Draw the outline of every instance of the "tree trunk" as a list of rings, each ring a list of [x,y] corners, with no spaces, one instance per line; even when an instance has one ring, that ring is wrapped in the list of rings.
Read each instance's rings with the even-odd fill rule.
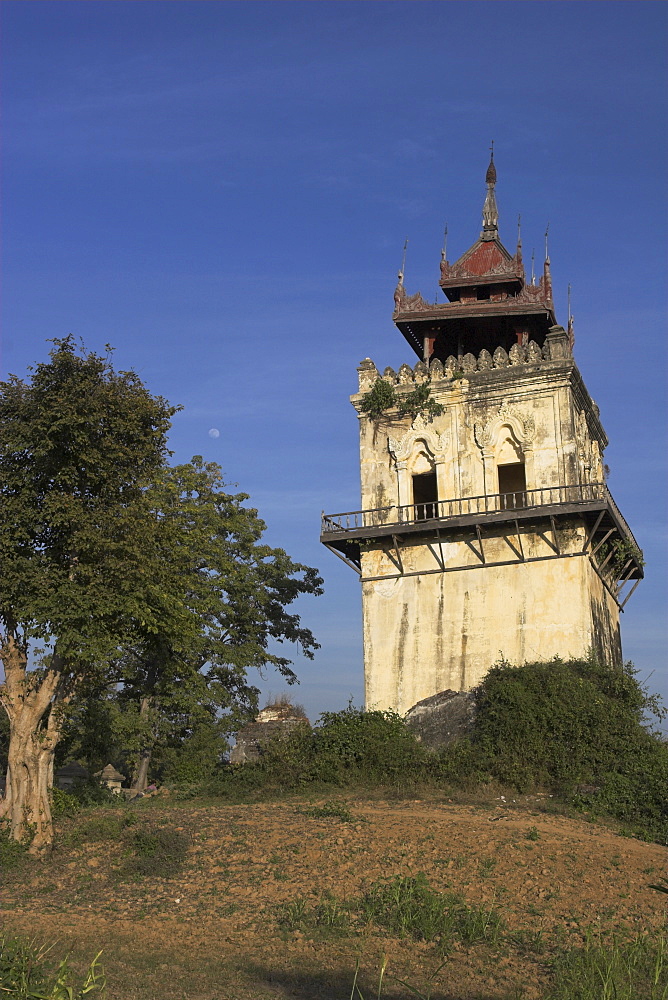
[[[18,841],[30,840],[30,853],[39,854],[49,851],[53,840],[53,826],[50,806],[48,777],[50,765],[55,747],[55,742],[39,730],[39,718],[37,712],[23,710],[17,720],[10,720],[10,742],[8,760],[10,799],[8,816],[10,837]]]
[[[64,695],[62,660],[54,654],[50,666],[39,681],[27,672],[27,655],[13,634],[8,634],[1,651],[6,680],[0,687],[0,700],[9,718],[10,734],[8,757],[7,786],[0,813],[0,817],[9,824],[10,838],[22,842],[29,842],[30,853],[39,855],[49,852],[53,839],[53,829],[49,793],[49,780],[53,764],[53,755],[61,734],[62,721],[58,707],[70,699]]]
[[[139,761],[135,772],[133,784],[133,790],[137,792],[143,792],[147,786],[148,782],[148,773],[152,749],[150,745],[143,748],[140,752]],[[146,720],[150,712],[152,699],[149,695],[141,698],[140,707],[140,719]]]

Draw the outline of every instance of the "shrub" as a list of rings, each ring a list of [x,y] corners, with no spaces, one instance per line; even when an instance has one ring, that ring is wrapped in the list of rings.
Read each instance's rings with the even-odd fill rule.
[[[396,402],[396,397],[394,387],[389,383],[382,379],[378,379],[367,393],[364,398],[361,405],[361,411],[366,414],[372,419],[377,419],[388,409],[394,406]]]
[[[393,712],[367,711],[350,706],[346,710],[335,713],[324,713],[313,732],[314,750],[312,763],[313,777],[317,780],[343,785],[350,783],[375,784],[393,783],[414,780],[422,775],[426,754],[400,716]]]
[[[74,795],[54,786],[51,790],[51,802],[52,814],[54,818],[58,818],[62,817],[71,818],[78,814],[81,809],[81,804],[79,799]]]
[[[188,785],[214,780],[220,772],[228,746],[222,723],[206,718],[197,722],[192,729],[177,745],[163,748],[156,754],[153,770],[160,774],[161,780]]]
[[[93,777],[85,779],[78,779],[74,782],[68,795],[76,799],[80,806],[87,808],[100,805],[118,804],[118,797],[108,788]]]
[[[399,715],[393,712],[367,711],[350,706],[344,711],[323,713],[312,730],[307,726],[296,726],[289,733],[279,735],[264,745],[260,762],[254,767],[265,774],[267,783],[276,782],[287,787],[303,786],[310,783],[320,783],[339,786],[391,784],[415,781],[426,774],[427,755]]]
[[[542,786],[571,798],[575,805],[609,813],[642,833],[665,841],[668,837],[668,801],[664,793],[668,783],[668,746],[646,726],[646,713],[659,709],[654,698],[647,696],[635,678],[635,670],[629,663],[620,669],[609,668],[591,659],[565,662],[558,659],[515,667],[502,663],[494,666],[485,678],[477,695],[478,711],[471,737],[444,749],[439,756],[439,773],[458,783],[492,779],[523,792]],[[596,789],[585,794],[578,791],[579,784]]]

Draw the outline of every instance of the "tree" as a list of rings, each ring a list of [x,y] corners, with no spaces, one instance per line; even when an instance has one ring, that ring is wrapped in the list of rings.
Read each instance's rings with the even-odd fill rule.
[[[166,457],[166,434],[175,409],[148,392],[134,372],[114,372],[109,356],[78,352],[72,337],[56,341],[48,362],[37,365],[27,382],[14,376],[0,384],[0,653],[5,675],[0,700],[10,723],[6,793],[0,804],[0,818],[7,818],[13,839],[30,839],[33,853],[49,849],[53,834],[48,792],[54,752],[62,726],[62,711],[83,679],[99,673],[142,633],[159,632],[179,614],[187,631],[188,613],[165,598],[164,580],[169,575],[156,554],[154,519],[146,502],[146,491],[163,467]]]
[[[186,635],[172,628],[175,618],[165,619],[163,630],[144,630],[139,642],[128,648],[118,666],[118,677],[123,683],[118,696],[127,713],[127,744],[135,743],[136,763],[133,784],[140,791],[146,786],[152,750],[169,742],[177,731],[184,738],[192,735],[193,729],[225,713],[228,733],[257,706],[257,689],[249,683],[248,670],[274,667],[292,684],[296,679],[290,660],[279,652],[277,644],[290,643],[310,659],[318,646],[311,632],[302,626],[299,616],[286,610],[301,594],[321,594],[322,582],[315,569],[293,562],[282,549],[271,548],[260,541],[265,528],[256,511],[243,505],[248,495],[227,493],[219,466],[196,457],[190,463],[164,469],[146,494],[158,527],[159,557],[170,576],[167,586],[174,604],[189,610],[191,627]]]

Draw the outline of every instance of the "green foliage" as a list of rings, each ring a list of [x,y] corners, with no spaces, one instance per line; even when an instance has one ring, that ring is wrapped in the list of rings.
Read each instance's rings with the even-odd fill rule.
[[[51,803],[52,815],[55,817],[65,817],[72,818],[80,812],[81,808],[81,804],[78,798],[74,795],[54,786],[51,790]]]
[[[338,901],[330,894],[325,893],[316,905],[312,905],[305,898],[299,897],[277,908],[277,921],[280,927],[288,931],[301,931],[310,937],[327,938],[345,935],[352,930],[349,909],[347,905]]]
[[[306,726],[298,726],[289,734],[276,739],[266,745],[260,766],[274,778],[291,785],[301,785],[318,782],[342,786],[352,784],[369,785],[389,783],[404,783],[407,775],[413,776],[420,769],[426,755],[400,716],[393,712],[367,711],[350,706],[342,712],[324,712],[312,731]]]
[[[226,734],[229,725],[208,715],[195,722],[190,731],[186,731],[179,740],[180,733],[162,751],[158,756],[154,770],[158,772],[162,781],[173,782],[183,785],[191,785],[209,780],[220,773],[228,746]]]
[[[110,741],[132,766],[148,762],[154,750],[183,745],[191,758],[181,771],[194,771],[194,758],[204,755],[204,723],[229,731],[254,711],[258,691],[247,681],[248,670],[274,666],[291,684],[296,678],[289,658],[279,653],[279,643],[293,644],[308,658],[319,645],[288,607],[303,594],[321,594],[322,582],[315,569],[293,562],[283,550],[262,543],[265,525],[246,503],[247,495],[227,493],[219,467],[196,456],[191,463],[167,468],[166,432],[175,409],[149,393],[134,373],[115,373],[109,358],[78,351],[72,337],[56,341],[48,363],[37,365],[27,382],[12,376],[0,385],[0,479],[3,484],[0,515],[0,639],[6,682],[0,685],[0,701],[9,715],[19,704],[25,719],[29,703],[10,693],[48,684],[44,716],[29,719],[36,735],[50,721],[50,737],[55,743],[64,725],[70,754],[100,766]],[[74,692],[79,704],[63,708]],[[216,754],[219,763],[225,747],[222,738]],[[181,767],[167,759],[165,769]]]
[[[496,942],[504,924],[494,907],[471,907],[457,894],[442,894],[432,889],[424,872],[413,876],[397,876],[375,882],[362,899],[361,910],[363,918],[385,928],[397,936],[438,943],[445,951],[455,938],[469,945],[481,941]]]
[[[79,779],[75,781],[71,787],[69,794],[76,799],[79,804],[82,808],[89,808],[95,806],[114,805],[118,805],[118,797],[108,788],[93,777],[85,779]]]
[[[393,407],[396,403],[396,394],[393,385],[382,379],[378,379],[366,394],[362,402],[361,407],[362,412],[366,414],[372,419],[376,420],[387,410]]]
[[[464,784],[485,777],[525,792],[539,786],[569,797],[578,806],[614,816],[642,834],[668,843],[668,802],[664,793],[668,783],[668,746],[644,724],[648,713],[660,710],[655,698],[647,696],[636,680],[634,668],[628,664],[621,669],[608,668],[592,660],[539,662],[515,668],[501,662],[487,674],[478,694],[478,714],[472,735],[460,744],[445,748],[440,755],[441,773]],[[578,792],[578,785],[593,787],[595,791]]]
[[[120,684],[114,695],[116,710],[110,717],[116,746],[122,748],[130,768],[134,770],[140,759],[152,756],[150,776],[184,782],[207,779],[219,768],[227,748],[226,736],[256,712],[258,690],[248,682],[248,671],[273,667],[291,683],[296,680],[289,658],[279,652],[279,644],[294,645],[309,659],[319,647],[313,636],[287,608],[302,595],[322,593],[322,581],[315,569],[292,561],[285,551],[267,546],[261,541],[265,526],[254,509],[244,506],[248,495],[227,493],[219,466],[196,457],[190,463],[163,470],[147,492],[147,501],[159,526],[156,544],[169,575],[167,597],[187,617],[188,629],[182,630],[176,617],[169,630],[149,630],[115,663]]]
[[[425,382],[414,390],[407,394],[397,395],[393,385],[381,378],[376,381],[372,387],[366,394],[361,405],[361,410],[372,419],[379,419],[385,411],[397,405],[399,417],[403,417],[408,415],[413,419],[421,412],[431,417],[443,414],[443,406],[431,398],[431,389],[429,383]]]
[[[429,383],[425,382],[410,393],[402,397],[399,403],[399,416],[404,416],[409,415],[412,420],[420,413],[426,414],[430,418],[440,415],[444,412],[444,407],[431,398],[431,391]]]
[[[34,940],[2,936],[0,940],[0,993],[4,996],[18,1000],[82,1000],[95,994],[103,998],[106,985],[106,977],[99,961],[101,951],[96,955],[83,978],[75,977],[69,967],[68,958],[62,959],[55,968],[51,955],[53,946],[38,946]]]
[[[562,952],[553,963],[554,984],[544,1000],[641,1000],[665,1000],[668,995],[668,943],[664,936],[639,936],[631,941],[620,941],[614,938],[608,941],[588,935],[584,948]]]
[[[597,560],[600,566],[605,562],[610,571],[618,575],[622,572],[627,565],[629,559],[633,559],[638,566],[642,567],[646,564],[641,551],[629,538],[620,537],[609,543],[602,545],[597,554]]]
[[[104,813],[97,815],[93,815],[84,822],[79,824],[71,836],[71,840],[78,843],[87,842],[98,842],[106,840],[120,841],[125,833],[139,821],[135,813],[129,811],[120,814],[114,813]]]
[[[0,524],[0,556],[4,568],[0,583],[0,618],[5,629],[22,636],[19,641],[41,640],[54,645],[70,670],[88,673],[116,648],[118,641],[132,633],[131,624],[142,622],[156,628],[165,614],[160,605],[159,588],[164,572],[157,560],[151,560],[146,545],[148,532],[144,490],[166,458],[166,434],[174,409],[159,397],[152,397],[133,372],[115,372],[108,357],[77,352],[72,337],[56,341],[48,362],[36,365],[28,382],[13,376],[0,384],[0,478],[3,484]]]

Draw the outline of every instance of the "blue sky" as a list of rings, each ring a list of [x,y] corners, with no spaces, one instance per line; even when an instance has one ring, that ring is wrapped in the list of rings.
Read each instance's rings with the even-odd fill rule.
[[[435,295],[444,223],[449,224],[448,257],[457,258],[478,236],[490,139],[495,139],[501,238],[512,248],[521,211],[525,261],[535,248],[540,263],[547,222],[558,318],[564,324],[569,281],[576,329],[576,358],[609,435],[610,488],[646,553],[646,576],[621,617],[624,650],[653,688],[668,696],[666,616],[666,364],[665,333],[666,5],[656,2],[248,2],[6,2],[2,3],[4,99],[2,372],[24,373],[27,365],[46,358],[48,338],[74,333],[94,350],[112,343],[118,368],[135,368],[152,391],[186,407],[175,419],[170,443],[179,462],[197,453],[222,464],[229,481],[249,493],[268,525],[267,540],[323,572],[327,594],[300,607],[322,647],[313,664],[297,661],[302,683],[295,693],[311,715],[363,699],[359,585],[354,574],[318,544],[319,513],[359,507],[356,418],[347,398],[356,388],[356,365],[368,355],[382,368],[413,360],[390,319],[403,242],[408,236],[407,291]],[[263,690],[280,692],[281,680],[268,676]]]

